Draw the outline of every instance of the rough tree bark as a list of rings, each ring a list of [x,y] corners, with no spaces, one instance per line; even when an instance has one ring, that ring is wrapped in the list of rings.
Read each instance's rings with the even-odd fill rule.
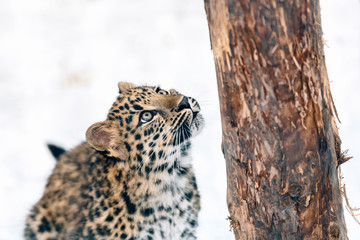
[[[223,133],[223,150],[226,161],[228,186],[227,199],[231,225],[236,239],[347,239],[338,174],[338,166],[341,161],[340,141],[335,121],[336,112],[332,100],[324,59],[319,0],[205,0],[205,6],[216,67]]]

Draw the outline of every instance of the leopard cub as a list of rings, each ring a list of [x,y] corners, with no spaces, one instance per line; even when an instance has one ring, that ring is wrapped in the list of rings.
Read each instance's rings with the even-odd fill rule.
[[[33,207],[27,218],[25,232],[26,239],[155,239],[196,239],[197,220],[200,207],[200,198],[189,154],[191,137],[200,132],[204,124],[199,105],[195,99],[183,95],[172,89],[168,91],[158,87],[138,86],[125,82],[118,83],[120,93],[110,110],[106,120],[91,125],[86,133],[86,142],[82,143],[70,151],[62,152],[48,181],[42,197]]]

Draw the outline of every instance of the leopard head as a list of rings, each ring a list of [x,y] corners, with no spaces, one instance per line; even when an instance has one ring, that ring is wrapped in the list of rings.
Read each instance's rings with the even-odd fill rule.
[[[170,160],[176,150],[187,146],[190,138],[198,134],[201,130],[204,124],[203,118],[200,112],[200,107],[198,102],[193,98],[185,96],[172,89],[170,90],[165,90],[158,87],[144,86],[137,86],[133,84],[125,82],[118,83],[119,91],[119,95],[110,110],[107,117],[106,121],[99,122],[94,124],[88,129],[86,134],[87,142],[94,148],[99,151],[105,152],[108,156],[118,158],[125,163],[130,163],[131,167],[142,165],[150,162],[152,165],[156,166]]]

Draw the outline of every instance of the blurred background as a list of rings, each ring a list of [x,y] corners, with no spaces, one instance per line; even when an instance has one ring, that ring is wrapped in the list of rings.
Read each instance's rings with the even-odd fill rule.
[[[220,148],[221,130],[215,72],[205,12],[202,0],[49,0],[0,0],[0,239],[22,239],[25,218],[32,205],[41,197],[46,180],[55,164],[44,143],[51,142],[70,149],[85,139],[85,132],[91,124],[105,119],[107,112],[117,95],[117,81],[129,81],[138,84],[160,85],[164,88],[174,88],[183,93],[198,99],[202,107],[206,123],[203,133],[194,140],[193,154],[195,169],[202,197],[202,208],[198,233],[200,240],[234,239],[227,221],[225,164]],[[339,126],[344,149],[349,149],[349,155],[355,157],[341,167],[351,204],[360,207],[360,101],[360,2],[356,0],[322,0],[322,17],[327,65],[332,91],[341,122]],[[349,239],[360,239],[360,227],[345,211]]]

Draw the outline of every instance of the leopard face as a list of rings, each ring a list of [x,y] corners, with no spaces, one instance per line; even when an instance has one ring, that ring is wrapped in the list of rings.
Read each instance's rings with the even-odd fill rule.
[[[203,126],[203,118],[200,112],[200,107],[197,101],[193,98],[185,96],[172,89],[167,91],[158,87],[152,87],[144,86],[138,87],[132,84],[124,82],[118,84],[120,93],[110,110],[106,121],[93,124],[87,131],[87,140],[89,144],[99,151],[105,151],[108,156],[119,158],[122,165],[132,169],[140,169],[144,166],[154,168],[174,163],[176,160],[177,149],[183,149],[187,147],[189,138],[198,134],[201,130]]]

